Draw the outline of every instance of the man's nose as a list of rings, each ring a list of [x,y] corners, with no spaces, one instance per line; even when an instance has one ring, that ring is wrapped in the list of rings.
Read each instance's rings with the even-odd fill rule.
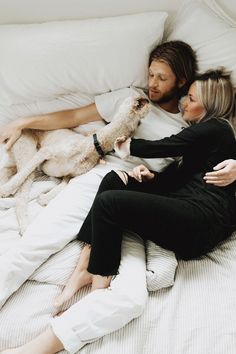
[[[150,86],[154,88],[158,88],[159,84],[159,82],[158,78],[151,78],[150,81]]]

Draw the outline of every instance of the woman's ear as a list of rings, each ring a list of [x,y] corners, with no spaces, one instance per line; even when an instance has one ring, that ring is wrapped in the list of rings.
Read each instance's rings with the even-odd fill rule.
[[[183,79],[179,79],[178,82],[178,88],[179,88],[183,87],[186,83],[186,79],[182,78]]]

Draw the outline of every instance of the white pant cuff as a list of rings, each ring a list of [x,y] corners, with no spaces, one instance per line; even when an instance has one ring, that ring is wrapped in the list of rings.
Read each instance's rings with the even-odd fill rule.
[[[78,335],[74,333],[72,329],[68,327],[66,329],[65,326],[65,322],[61,321],[56,317],[51,320],[50,323],[55,334],[59,339],[62,343],[64,347],[70,354],[74,354],[86,344],[88,343],[86,342],[82,342],[78,336]]]

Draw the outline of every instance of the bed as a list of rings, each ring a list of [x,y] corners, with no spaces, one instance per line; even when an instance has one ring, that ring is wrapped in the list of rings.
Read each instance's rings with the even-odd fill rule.
[[[0,126],[19,117],[24,117],[83,106],[93,101],[95,95],[130,86],[145,87],[147,75],[146,71],[148,55],[152,47],[164,40],[185,40],[197,51],[201,71],[222,64],[232,71],[233,82],[236,88],[236,7],[232,1],[181,1],[171,1],[158,4],[154,1],[122,1],[114,5],[104,0],[103,6],[93,6],[89,3],[61,2],[61,6],[54,11],[45,11],[47,5],[43,1],[36,12],[28,1],[28,14],[10,9],[14,2],[0,2],[0,44],[1,48],[0,67]],[[170,267],[171,254],[160,254],[159,264],[168,264],[170,276],[167,283],[163,284],[155,291],[150,291],[147,305],[142,315],[124,327],[82,348],[78,353],[153,354],[223,354],[234,354],[236,346],[236,231],[226,242],[200,260],[179,261],[177,267]],[[8,250],[16,249],[21,239],[14,209],[14,198],[0,198],[0,298],[6,292],[4,304],[0,311],[0,350],[20,345],[31,339],[44,330],[56,312],[53,303],[76,265],[82,246],[76,241],[58,240],[57,249],[53,248],[48,240],[48,259],[40,262],[40,250],[30,258],[32,272],[20,280],[9,279],[9,289],[2,288],[4,269],[7,265]],[[40,219],[47,218],[50,226],[50,211],[36,203],[38,196],[59,182],[38,174],[30,193],[29,214],[31,223],[37,223],[40,231]],[[55,214],[60,214],[66,191],[52,201]],[[82,177],[81,186],[89,203],[91,198],[89,180]],[[64,308],[69,306],[85,296],[90,291],[86,286]],[[92,181],[100,176],[102,167],[97,166],[91,176]],[[22,258],[16,264],[20,274],[22,264],[28,260]],[[73,228],[75,216],[67,214]],[[64,220],[60,220],[58,227],[63,228]],[[93,43],[93,51],[90,47],[89,43]]]

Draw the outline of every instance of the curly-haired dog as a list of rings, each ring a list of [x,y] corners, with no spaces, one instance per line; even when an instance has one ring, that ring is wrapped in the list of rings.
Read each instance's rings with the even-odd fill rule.
[[[95,134],[84,137],[69,129],[62,129],[44,132],[40,131],[35,132],[31,131],[25,131],[12,148],[10,152],[13,162],[11,168],[15,165],[17,172],[12,178],[0,187],[0,197],[5,197],[16,194],[17,200],[16,211],[20,227],[21,233],[25,230],[27,222],[26,209],[26,205],[30,187],[34,178],[35,169],[40,166],[40,169],[49,176],[54,177],[63,177],[62,184],[56,187],[46,195],[41,197],[41,204],[47,204],[49,201],[67,182],[69,178],[77,176],[87,172],[94,167],[105,153],[112,151],[115,140],[119,137],[132,135],[141,120],[149,111],[149,104],[147,98],[137,97],[129,97],[123,102],[112,121]],[[41,147],[37,151],[37,146]]]

